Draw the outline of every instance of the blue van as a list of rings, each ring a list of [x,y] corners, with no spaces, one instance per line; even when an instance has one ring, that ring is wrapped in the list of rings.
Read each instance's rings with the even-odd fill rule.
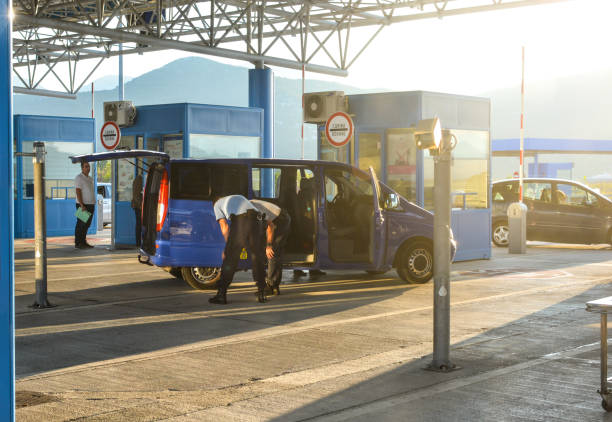
[[[213,289],[219,277],[224,240],[214,216],[212,197],[239,194],[251,199],[262,199],[277,204],[291,215],[291,231],[284,253],[284,266],[295,269],[348,269],[379,273],[395,268],[399,276],[408,283],[425,283],[433,277],[433,214],[408,201],[379,181],[371,168],[369,174],[349,165],[333,162],[277,159],[170,159],[165,153],[146,151],[116,151],[72,157],[73,162],[154,156],[160,159],[149,165],[144,191],[142,217],[142,240],[139,260],[165,269],[176,276],[181,276],[195,289]],[[243,254],[242,269],[248,269],[248,257]],[[455,253],[455,241],[450,238],[451,256]]]

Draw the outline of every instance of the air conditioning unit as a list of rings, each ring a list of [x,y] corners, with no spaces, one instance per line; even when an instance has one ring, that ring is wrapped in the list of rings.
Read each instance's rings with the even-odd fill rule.
[[[339,111],[348,112],[348,97],[345,96],[343,91],[330,91],[326,92],[304,93],[304,114],[303,118],[305,123],[325,123],[332,114]]]
[[[110,121],[114,122],[119,126],[129,126],[134,124],[136,117],[136,109],[132,102],[133,101],[116,101],[112,102],[104,102],[104,121]]]

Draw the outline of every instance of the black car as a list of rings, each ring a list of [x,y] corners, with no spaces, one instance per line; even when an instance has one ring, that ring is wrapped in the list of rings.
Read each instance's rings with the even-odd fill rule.
[[[612,243],[612,201],[584,185],[570,180],[543,178],[524,178],[523,202],[527,207],[527,239],[550,242],[587,244]],[[496,246],[508,246],[508,226],[507,209],[510,204],[518,201],[519,179],[495,181],[492,186],[492,240]]]

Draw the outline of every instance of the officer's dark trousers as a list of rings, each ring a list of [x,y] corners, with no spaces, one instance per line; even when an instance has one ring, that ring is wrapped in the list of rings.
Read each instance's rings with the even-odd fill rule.
[[[221,272],[221,277],[218,283],[218,288],[222,291],[226,290],[232,281],[240,258],[240,254],[243,248],[245,248],[251,261],[253,276],[259,290],[263,290],[265,286],[265,249],[262,248],[261,235],[261,231],[262,221],[257,218],[258,213],[251,210],[245,214],[232,215],[228,239],[225,248],[225,258],[223,261]]]
[[[275,226],[274,237],[272,244],[272,246],[274,253],[274,257],[268,260],[268,268],[266,282],[270,287],[277,287],[280,285],[282,278],[282,256],[290,231],[291,219],[288,213],[284,209],[281,213],[273,222]]]
[[[139,208],[134,208],[135,217],[136,221],[135,228],[135,236],[136,246],[139,247],[141,246],[142,229],[141,216],[141,209]]]
[[[78,218],[76,218],[75,235],[75,246],[82,245],[86,243],[86,235],[89,228],[92,222],[93,215],[95,210],[95,204],[85,204],[85,209],[91,213],[91,214],[87,222],[83,222]],[[80,208],[80,204],[76,204],[76,209]]]

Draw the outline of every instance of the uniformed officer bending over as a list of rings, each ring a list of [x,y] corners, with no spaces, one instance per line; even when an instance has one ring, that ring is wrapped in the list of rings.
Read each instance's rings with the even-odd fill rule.
[[[266,302],[265,290],[264,252],[261,239],[262,227],[262,216],[246,198],[240,195],[229,195],[216,200],[214,204],[214,213],[226,242],[225,248],[222,255],[223,261],[220,278],[217,283],[218,289],[216,296],[210,298],[208,302],[216,304],[227,304],[226,294],[237,267],[240,255],[243,248],[247,250],[251,260],[253,277],[256,282],[258,290],[257,298],[259,302]]]
[[[266,279],[267,287],[271,290],[272,294],[280,295],[280,285],[282,278],[282,254],[289,235],[291,219],[288,213],[276,205],[267,201],[257,200],[250,201],[264,216],[266,231],[266,245],[265,252],[268,259],[268,269]]]

